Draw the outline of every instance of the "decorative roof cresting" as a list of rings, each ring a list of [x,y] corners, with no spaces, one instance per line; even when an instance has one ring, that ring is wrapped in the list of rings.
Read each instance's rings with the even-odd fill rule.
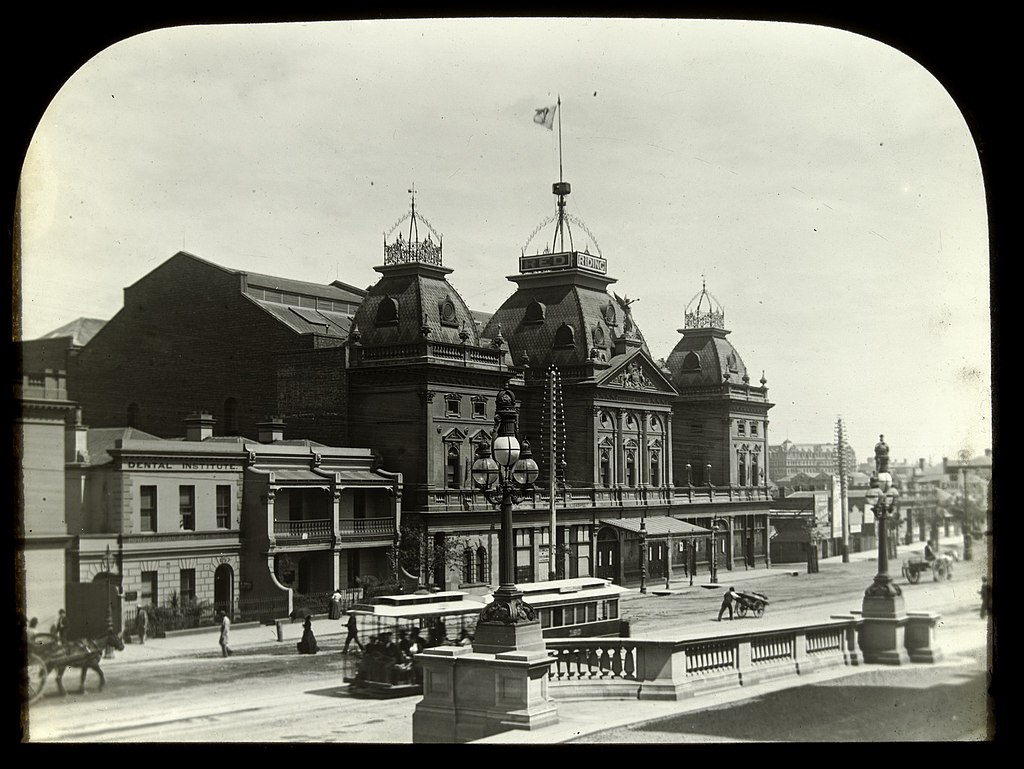
[[[410,210],[397,221],[392,226],[384,235],[384,265],[398,265],[410,263],[422,263],[443,267],[442,254],[443,238],[423,216],[416,211],[415,200],[416,193],[415,184],[409,191],[411,198]],[[409,225],[407,238],[400,231],[392,242],[388,244],[388,238],[408,219]],[[429,232],[421,241],[418,234],[418,223],[422,223]]]
[[[706,289],[706,282],[702,279],[702,289],[700,293],[693,297],[684,310],[684,328],[690,329],[715,328],[725,330],[724,315],[724,307]]]

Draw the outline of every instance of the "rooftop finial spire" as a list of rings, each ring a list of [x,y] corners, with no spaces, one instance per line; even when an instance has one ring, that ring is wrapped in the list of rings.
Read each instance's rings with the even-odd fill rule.
[[[409,242],[412,243],[418,240],[418,229],[416,225],[415,199],[416,193],[415,182],[408,191],[411,197],[410,219]]]

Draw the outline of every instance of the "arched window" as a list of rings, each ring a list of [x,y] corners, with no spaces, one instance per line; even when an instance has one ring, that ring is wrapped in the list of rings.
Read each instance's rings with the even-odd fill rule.
[[[457,489],[461,487],[461,452],[458,444],[450,443],[447,448],[445,469],[446,467],[445,488]]]
[[[635,452],[629,449],[626,453],[625,471],[626,469],[626,485],[633,488],[636,484],[636,471]]]
[[[470,583],[474,581],[474,552],[469,546],[464,550],[463,557],[463,581],[466,583]]]
[[[746,452],[742,451],[738,451],[738,464],[739,486],[747,486],[747,461]]]
[[[563,323],[557,330],[554,336],[553,347],[558,348],[573,347],[575,343],[575,334],[574,329],[570,324]]]
[[[126,426],[132,428],[138,428],[139,424],[139,416],[140,410],[137,403],[132,403],[127,407],[126,420]]]
[[[398,304],[396,300],[389,296],[385,296],[381,301],[378,307],[375,319],[375,325],[379,326],[386,325],[397,325],[398,321]]]
[[[477,582],[486,583],[488,578],[487,575],[487,570],[488,560],[486,548],[482,545],[479,545],[476,551]]]
[[[682,371],[695,371],[700,370],[700,362],[698,357],[695,352],[691,351],[684,358],[682,365]]]
[[[759,455],[755,453],[752,458],[752,476],[751,485],[758,485],[760,482],[760,478]]]
[[[611,487],[611,467],[610,452],[607,450],[602,450],[600,454],[600,481],[603,487]]]
[[[656,451],[652,451],[650,457],[650,483],[655,486],[661,486],[660,467],[660,452]]]
[[[238,405],[237,400],[233,397],[228,397],[224,403],[224,434],[230,436],[234,436],[239,434],[238,416]]]
[[[544,322],[546,311],[546,306],[542,303],[534,299],[529,304],[526,309],[524,317],[524,323],[529,324],[540,324]]]

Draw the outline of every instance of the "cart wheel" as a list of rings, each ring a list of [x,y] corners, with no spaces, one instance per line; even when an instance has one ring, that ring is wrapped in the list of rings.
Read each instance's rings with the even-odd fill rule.
[[[747,614],[748,607],[743,604],[737,605],[737,614],[740,618],[744,618]]]
[[[27,664],[27,688],[28,702],[34,702],[42,695],[48,672],[45,662],[38,655],[29,653]]]
[[[917,584],[920,579],[920,572],[912,569],[909,569],[906,574],[908,581],[912,584]]]
[[[756,618],[760,618],[763,617],[765,609],[764,604],[759,603],[754,606],[753,610]]]

